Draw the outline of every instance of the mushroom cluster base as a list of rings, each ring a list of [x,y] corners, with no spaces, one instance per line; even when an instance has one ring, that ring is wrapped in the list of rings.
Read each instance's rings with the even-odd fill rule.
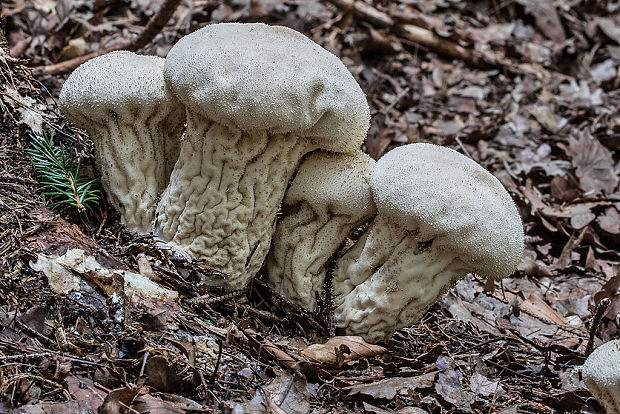
[[[258,272],[269,249],[275,225],[276,213],[290,179],[302,156],[314,147],[306,141],[291,134],[271,134],[264,132],[249,133],[238,130],[234,131],[224,125],[212,122],[187,110],[187,133],[182,143],[179,159],[170,177],[170,184],[163,194],[157,210],[157,231],[159,236],[176,247],[190,254],[193,258],[204,259],[205,264],[226,275],[226,279],[209,281],[214,285],[220,285],[229,290],[240,289]]]
[[[334,274],[334,319],[337,327],[345,328],[347,334],[363,336],[368,341],[375,342],[385,338],[398,329],[412,325],[460,278],[468,273],[464,264],[454,253],[438,249],[433,241],[420,239],[415,232],[406,230],[384,217],[377,216],[364,234],[349,251],[338,260]]]

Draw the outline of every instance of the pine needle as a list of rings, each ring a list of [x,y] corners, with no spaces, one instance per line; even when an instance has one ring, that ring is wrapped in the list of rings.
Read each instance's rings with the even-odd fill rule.
[[[80,177],[80,162],[67,152],[62,144],[55,145],[53,139],[54,135],[53,130],[49,137],[45,132],[31,134],[32,146],[24,151],[30,156],[38,178],[44,189],[43,194],[49,198],[52,207],[62,213],[82,215],[87,215],[99,201],[98,195],[99,191],[95,186],[96,180]]]

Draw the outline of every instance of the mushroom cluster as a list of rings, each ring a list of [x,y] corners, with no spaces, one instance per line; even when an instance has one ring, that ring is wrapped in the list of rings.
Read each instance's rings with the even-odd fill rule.
[[[69,119],[86,129],[95,143],[97,163],[108,198],[130,230],[153,233],[171,247],[217,271],[204,282],[230,290],[243,288],[264,264],[267,281],[279,293],[308,310],[317,310],[317,299],[324,297],[325,276],[332,271],[336,324],[350,334],[360,335],[371,341],[383,340],[396,330],[414,323],[457,279],[472,271],[490,278],[503,278],[515,270],[523,249],[523,233],[516,207],[498,180],[472,160],[452,150],[429,144],[411,144],[393,150],[376,162],[359,150],[369,128],[369,110],[364,93],[341,60],[303,35],[289,28],[253,23],[230,23],[209,25],[181,39],[164,59],[114,51],[83,64],[67,79],[60,96],[61,107]],[[361,236],[354,242],[349,238],[360,228]],[[277,221],[277,212],[282,203],[283,218]]]

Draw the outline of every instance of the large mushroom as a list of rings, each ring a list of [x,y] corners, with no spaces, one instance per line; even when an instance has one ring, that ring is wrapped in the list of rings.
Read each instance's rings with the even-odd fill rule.
[[[90,60],[77,68],[64,83],[60,96],[60,106],[67,118],[86,130],[94,143],[96,164],[101,176],[101,181],[110,202],[120,213],[122,222],[131,230],[146,233],[151,229],[154,214],[156,198],[165,188],[179,151],[180,136],[184,121],[183,107],[166,86],[163,77],[164,58],[143,56],[127,51],[115,51]]]
[[[521,219],[511,198],[496,178],[472,160],[451,149],[429,144],[410,144],[390,151],[377,162],[371,174],[370,184],[377,209],[377,215],[361,238],[337,261],[333,282],[336,326],[344,328],[348,334],[360,335],[372,342],[386,338],[399,328],[410,326],[460,278],[471,272],[494,279],[506,277],[516,269],[523,251],[523,232]]]
[[[335,152],[353,152],[359,148],[368,130],[369,111],[365,96],[351,74],[338,58],[298,32],[285,27],[251,24],[226,23],[207,26],[181,39],[170,51],[166,59],[164,75],[169,86],[186,107],[187,131],[168,187],[163,194],[157,210],[157,225],[159,237],[228,277],[208,279],[207,283],[231,289],[242,288],[263,264],[275,226],[276,213],[288,183],[303,154],[318,148]]]
[[[605,409],[608,414],[620,413],[620,339],[616,339],[608,342],[598,347],[591,353],[582,367],[582,374],[584,382],[590,391],[599,402]]]
[[[266,263],[268,280],[273,289],[293,302],[311,311],[316,309],[316,293],[322,294],[326,270],[325,266],[328,261],[354,229],[374,215],[376,210],[371,195],[368,179],[375,161],[367,155],[360,151],[350,154],[334,154],[316,151],[303,161],[283,200],[283,218],[277,225],[272,244]]]

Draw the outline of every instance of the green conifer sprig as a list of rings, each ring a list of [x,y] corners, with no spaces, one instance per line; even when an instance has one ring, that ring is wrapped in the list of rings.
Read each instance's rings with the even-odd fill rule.
[[[30,156],[38,178],[44,189],[43,194],[51,201],[51,206],[61,213],[70,214],[85,215],[92,211],[93,207],[98,204],[99,199],[98,195],[99,191],[95,186],[96,180],[80,177],[80,161],[75,159],[65,148],[61,143],[54,145],[54,131],[48,136],[45,132],[31,134],[32,146],[24,151]]]

